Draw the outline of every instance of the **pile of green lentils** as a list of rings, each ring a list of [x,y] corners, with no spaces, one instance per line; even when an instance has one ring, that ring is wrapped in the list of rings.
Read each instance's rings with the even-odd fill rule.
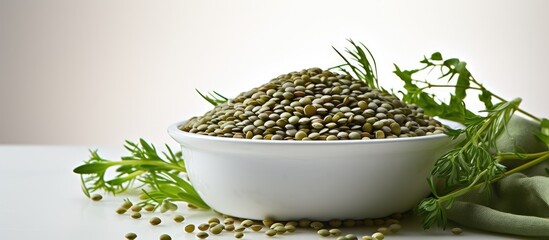
[[[446,130],[441,123],[429,116],[424,114],[422,109],[414,105],[406,104],[393,95],[367,86],[363,81],[353,79],[350,75],[337,73],[316,68],[312,68],[281,75],[258,87],[242,93],[233,99],[218,105],[212,110],[201,116],[192,118],[179,128],[184,131],[197,134],[220,137],[268,140],[353,140],[412,137],[442,133]]]

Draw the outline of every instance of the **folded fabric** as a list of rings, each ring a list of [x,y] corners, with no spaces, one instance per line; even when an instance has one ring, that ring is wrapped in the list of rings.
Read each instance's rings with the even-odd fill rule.
[[[515,173],[493,184],[493,188],[488,197],[485,193],[472,192],[455,201],[447,213],[449,219],[462,225],[473,228],[494,232],[526,236],[539,237],[549,237],[549,177],[541,176],[529,177],[521,173]]]

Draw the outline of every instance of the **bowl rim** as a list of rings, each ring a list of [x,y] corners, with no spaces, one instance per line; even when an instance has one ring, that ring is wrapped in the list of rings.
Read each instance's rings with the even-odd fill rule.
[[[437,134],[422,136],[402,138],[391,138],[377,139],[361,140],[363,139],[355,140],[320,141],[313,140],[309,141],[283,140],[268,141],[255,139],[231,138],[212,136],[196,134],[183,131],[178,128],[189,120],[185,120],[183,121],[179,121],[169,126],[167,130],[168,134],[173,137],[177,136],[210,141],[219,142],[244,143],[251,144],[266,144],[273,145],[271,144],[282,145],[338,145],[361,144],[370,144],[394,142],[423,141],[448,138],[449,136],[445,134]],[[463,129],[466,127],[462,124],[454,121],[439,118],[435,118],[444,125],[456,129]]]

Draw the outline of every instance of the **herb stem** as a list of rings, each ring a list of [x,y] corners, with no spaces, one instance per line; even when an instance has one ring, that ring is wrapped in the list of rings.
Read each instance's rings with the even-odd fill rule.
[[[119,178],[117,178],[117,181],[123,182],[132,180],[144,173],[146,172],[142,170],[138,170],[140,171],[136,171],[126,175],[126,176]]]
[[[481,88],[465,86],[460,85],[442,84],[432,84],[426,81],[416,80],[413,81],[415,82],[422,83],[428,85],[420,89],[420,90],[424,90],[430,88],[438,87],[451,88],[462,88],[474,90],[482,90]]]
[[[493,93],[487,90],[478,82],[471,76],[471,81],[477,85],[478,87],[465,86],[461,85],[441,84],[431,84],[430,82],[421,80],[413,80],[414,82],[419,83],[426,84],[426,86],[419,89],[422,91],[426,89],[435,88],[435,87],[446,88],[462,88],[481,91],[487,91],[495,98],[499,100],[504,102],[508,102],[509,101],[505,99],[500,96]],[[541,119],[526,111],[520,108],[515,109],[521,113],[530,118],[538,122],[541,122]]]
[[[499,162],[503,161],[504,160],[528,160],[537,158],[549,153],[549,151],[542,151],[544,152],[532,153],[528,154],[510,153],[501,153],[495,156],[495,159]]]
[[[517,108],[517,111],[536,121],[539,122],[541,122],[541,119],[526,111],[520,108]],[[508,101],[503,98],[493,93],[491,93],[493,97],[494,97],[501,101]]]
[[[506,172],[490,180],[490,184],[498,181],[501,179],[514,173],[522,171],[538,164],[548,159],[549,159],[549,151],[539,153],[541,156],[536,159],[522,165]],[[472,186],[470,186],[460,189],[438,198],[436,201],[440,203],[445,202],[465,194],[472,190],[480,188],[487,183],[479,183]],[[485,172],[488,170],[484,170],[481,174]]]
[[[492,180],[491,182],[495,182],[501,179],[502,178],[512,174],[518,172],[525,170],[542,162],[548,159],[549,159],[549,151],[545,151],[547,152],[542,152],[540,153],[545,153],[536,159],[508,171],[507,171],[501,175]]]
[[[538,122],[541,122],[541,119],[540,119],[532,114],[531,114],[520,108],[517,108],[517,111],[525,115]],[[481,88],[481,89],[485,89],[481,83],[479,83],[471,74],[471,81]],[[498,95],[486,90],[487,91],[494,97],[499,100],[502,101],[508,101]]]
[[[139,160],[138,160],[126,160],[122,161],[113,161],[106,163],[110,166],[123,165],[137,165],[156,166],[161,167],[166,169],[175,170],[182,172],[186,172],[186,168],[177,165],[171,164],[166,163],[162,161]]]

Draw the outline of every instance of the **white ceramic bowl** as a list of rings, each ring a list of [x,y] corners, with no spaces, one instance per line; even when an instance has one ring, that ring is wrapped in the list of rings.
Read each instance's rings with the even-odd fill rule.
[[[418,137],[371,140],[306,141],[271,141],[240,139],[206,136],[185,132],[178,129],[184,122],[180,122],[169,127],[168,132],[182,147],[183,156],[191,182],[205,202],[214,209],[222,213],[242,218],[261,219],[268,217],[283,220],[293,220],[305,218],[319,220],[376,218],[411,209],[430,192],[426,180],[436,159],[452,147],[451,139],[443,134]],[[453,128],[462,128],[460,124],[448,121],[440,121]]]

